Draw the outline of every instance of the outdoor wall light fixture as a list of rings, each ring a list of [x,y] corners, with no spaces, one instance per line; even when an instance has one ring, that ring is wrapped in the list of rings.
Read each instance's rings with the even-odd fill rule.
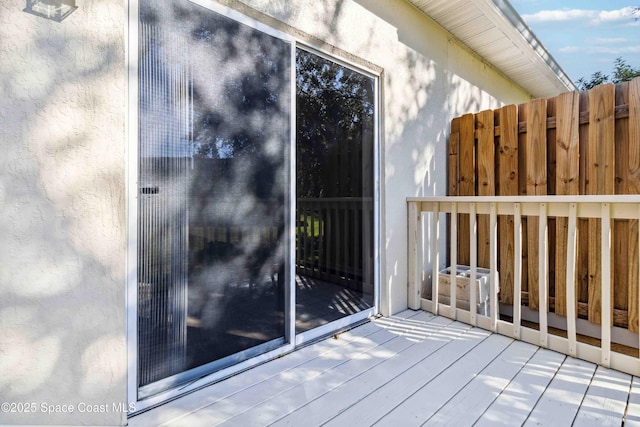
[[[26,0],[26,7],[23,11],[31,14],[58,22],[60,22],[70,15],[77,7],[74,0]]]

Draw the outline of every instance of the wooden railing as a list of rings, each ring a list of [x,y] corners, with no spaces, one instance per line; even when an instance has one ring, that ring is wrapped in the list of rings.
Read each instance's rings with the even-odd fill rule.
[[[640,375],[640,359],[612,350],[613,308],[612,293],[613,267],[616,255],[613,250],[611,238],[614,220],[640,220],[640,196],[622,196],[526,196],[504,197],[440,197],[407,199],[409,252],[408,257],[408,304],[411,309],[422,309],[588,361],[635,375]],[[593,292],[590,296],[600,308],[599,345],[580,342],[577,337],[577,299],[576,295],[578,223],[580,219],[596,219],[601,225],[599,235],[599,257],[601,284],[598,292]],[[478,277],[478,217],[486,218],[489,225],[489,316],[477,314],[477,295],[475,291],[469,293],[469,310],[460,309],[457,302],[458,222],[449,220],[460,214],[468,214],[469,238],[470,283],[475,284]],[[549,270],[548,261],[549,241],[548,222],[550,218],[565,218],[567,222],[567,244],[565,261],[566,301],[574,302],[566,305],[566,337],[550,333],[548,322],[548,290]],[[513,242],[502,242],[513,247],[512,268],[514,274],[514,287],[513,300],[509,305],[509,319],[500,316],[498,268],[498,216],[510,217],[514,224]],[[539,279],[536,284],[539,295],[538,325],[534,327],[523,326],[521,296],[523,247],[533,240],[538,255],[537,275]],[[439,287],[439,272],[444,265],[450,266],[450,304],[436,303],[436,296],[441,294]],[[539,225],[537,236],[528,235],[529,242],[523,240],[522,217],[536,218]],[[430,254],[431,272],[425,272],[423,249]],[[430,295],[423,295],[423,279],[431,274],[431,281],[424,284],[431,289]],[[448,242],[442,242],[445,231],[443,217],[447,217],[449,225]],[[636,258],[627,262],[640,269],[640,251],[636,250]],[[638,246],[639,236],[629,235],[628,240]],[[430,218],[424,229],[429,238],[424,238],[422,222],[425,217]],[[449,257],[440,252],[448,244]],[[640,299],[637,295],[633,304],[640,305]]]

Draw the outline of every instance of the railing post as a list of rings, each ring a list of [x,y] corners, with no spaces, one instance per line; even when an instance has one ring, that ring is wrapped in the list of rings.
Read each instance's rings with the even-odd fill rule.
[[[601,311],[601,326],[602,330],[601,337],[602,365],[608,368],[611,362],[610,356],[611,346],[611,280],[611,211],[609,203],[602,203],[601,228],[601,259],[602,273],[601,278],[602,282]]]
[[[439,203],[435,202],[432,214],[432,229],[431,250],[432,272],[431,284],[432,290],[432,299],[434,302],[434,314],[438,314],[439,308],[439,282],[438,278],[439,258],[439,241],[440,237],[439,228]]]
[[[514,279],[513,302],[513,337],[520,340],[521,311],[522,297],[521,291],[522,287],[522,232],[521,207],[520,203],[514,203]]]
[[[451,318],[455,320],[457,317],[457,225],[458,217],[457,213],[458,209],[457,203],[453,202],[451,208],[451,221],[450,252],[451,268],[450,277],[450,294],[451,314]]]
[[[576,312],[576,293],[575,289],[576,273],[577,233],[577,203],[571,203],[569,207],[567,246],[566,290],[566,303],[567,335],[569,347],[569,355],[573,357],[577,357],[576,321],[577,317]]]
[[[567,338],[569,342],[569,356],[573,357],[577,357],[576,338],[576,320],[578,316],[576,314],[576,261],[578,209],[578,205],[572,202],[569,206],[569,222],[567,226],[567,271],[566,276],[567,312]]]
[[[539,302],[538,306],[539,314],[540,342],[541,347],[548,347],[547,307],[548,305],[548,257],[547,218],[547,203],[540,203],[539,208],[539,218],[538,225],[539,229],[538,264],[538,288]]]
[[[491,318],[490,325],[493,332],[497,331],[498,307],[498,290],[497,261],[497,207],[496,203],[491,203],[490,206],[490,320]]]
[[[421,308],[421,283],[418,265],[419,265],[419,248],[421,240],[421,215],[418,209],[418,202],[408,202],[408,292],[408,308],[415,310]],[[437,313],[437,297],[436,299],[435,309]]]
[[[470,211],[469,215],[470,229],[470,277],[469,296],[470,306],[469,310],[470,314],[470,324],[473,326],[477,326],[477,291],[476,287],[477,275],[477,232],[476,203],[470,203],[469,207]]]

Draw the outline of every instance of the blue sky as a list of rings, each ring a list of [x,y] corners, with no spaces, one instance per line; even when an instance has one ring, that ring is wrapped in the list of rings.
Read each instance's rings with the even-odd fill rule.
[[[581,77],[589,78],[597,70],[611,75],[614,61],[617,57],[621,57],[634,68],[640,68],[640,19],[634,21],[631,6],[640,6],[640,1],[601,0],[564,1],[550,0],[509,0],[512,5],[546,48],[574,82]]]

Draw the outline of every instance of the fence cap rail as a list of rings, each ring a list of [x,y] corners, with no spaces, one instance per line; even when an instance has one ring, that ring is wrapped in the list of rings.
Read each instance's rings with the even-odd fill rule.
[[[636,203],[640,204],[640,195],[586,195],[564,196],[551,195],[547,196],[440,196],[418,197],[406,197],[407,203],[414,202],[423,202],[462,203],[617,203]]]

